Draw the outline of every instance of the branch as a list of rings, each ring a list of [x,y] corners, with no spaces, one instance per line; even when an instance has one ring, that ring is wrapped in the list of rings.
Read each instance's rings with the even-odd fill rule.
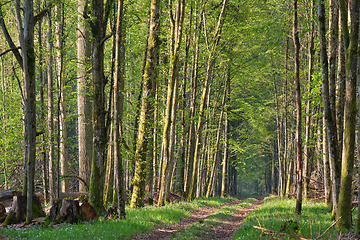
[[[113,36],[113,33],[110,34],[103,39],[100,44],[101,45],[102,45],[109,39]]]
[[[327,229],[319,236],[314,240],[316,240],[320,239],[323,235],[331,229],[342,217],[343,216],[339,217],[336,221],[333,222],[331,226]]]
[[[3,5],[0,5],[0,25],[2,29],[4,36],[8,44],[16,59],[22,69],[23,69],[23,62],[22,57],[16,46],[13,41],[8,31],[4,22],[2,10],[2,6],[5,4],[1,4]]]
[[[1,53],[0,52],[0,57],[1,57],[12,51],[14,51],[22,48],[20,47],[16,47],[15,49],[11,48]]]
[[[22,104],[24,107],[25,101],[25,100],[21,84],[21,82],[16,73],[15,68],[13,65],[12,68],[14,75],[17,80],[19,87],[22,99]]]
[[[297,239],[304,240],[310,240],[312,239],[305,238],[298,236],[288,234],[271,230],[264,228],[256,226],[253,226],[254,228],[262,230],[264,234],[274,235],[283,236],[284,236]]]
[[[43,18],[51,9],[54,5],[50,4],[48,5],[44,8],[44,9],[40,11],[40,13],[35,16],[34,19],[34,24],[35,24]]]
[[[89,189],[87,184],[85,180],[79,176],[75,175],[74,175],[68,174],[70,175],[62,175],[60,176],[60,180],[68,179],[71,178],[75,178],[82,182],[85,186],[88,190]]]

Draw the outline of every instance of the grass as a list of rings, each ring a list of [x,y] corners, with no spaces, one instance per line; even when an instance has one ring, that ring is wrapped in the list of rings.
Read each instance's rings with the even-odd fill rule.
[[[164,207],[158,208],[160,207],[149,206],[139,209],[127,209],[126,213],[127,220],[105,220],[101,218],[91,223],[82,223],[73,225],[67,224],[63,224],[56,228],[49,226],[37,226],[27,229],[2,229],[0,233],[9,237],[19,239],[49,239],[53,240],[60,239],[122,239],[130,237],[139,233],[145,232],[156,226],[170,225],[178,223],[180,220],[190,215],[190,211],[203,207],[218,207],[227,202],[234,200],[234,198],[217,198],[201,199],[202,198],[189,202],[182,202],[174,204],[169,204]]]
[[[170,236],[170,239],[175,239],[179,240],[184,239],[203,239],[204,235],[209,232],[212,226],[219,225],[221,222],[230,218],[234,212],[239,210],[245,207],[251,206],[256,199],[252,198],[247,199],[243,200],[238,204],[230,206],[225,206],[213,212],[212,214],[205,218],[200,220],[194,224],[190,226],[180,230]]]
[[[288,233],[288,234],[301,236],[307,238],[316,238],[326,230],[333,222],[331,214],[325,204],[309,201],[303,201],[302,210],[302,214],[299,216],[294,213],[295,207],[295,199],[283,199],[276,197],[270,197],[259,207],[251,212],[245,220],[242,227],[237,232],[233,239],[274,239],[269,236],[262,235],[262,231],[254,228],[253,225],[276,231]],[[338,232],[332,228],[320,239],[338,239]],[[283,238],[276,236],[280,239],[289,239],[287,238]]]

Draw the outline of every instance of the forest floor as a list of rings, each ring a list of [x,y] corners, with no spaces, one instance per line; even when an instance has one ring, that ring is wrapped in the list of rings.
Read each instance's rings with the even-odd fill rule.
[[[261,205],[264,201],[263,197],[258,199],[245,207],[236,207],[244,200],[234,200],[228,203],[226,203],[218,207],[203,207],[191,212],[191,216],[183,219],[180,223],[152,229],[150,232],[138,234],[139,235],[129,238],[133,240],[146,239],[189,239],[189,237],[192,239],[232,239],[235,233],[241,226],[244,220],[249,214],[254,209]],[[219,210],[224,209],[229,207],[235,207],[231,214],[225,218],[217,218],[216,223],[207,224],[205,228],[200,226],[196,227],[194,225],[203,225],[206,221],[208,219],[215,215],[219,215]],[[195,229],[197,229],[198,233],[194,233]],[[188,236],[189,234],[193,234],[192,236]],[[202,227],[203,231],[200,231]]]

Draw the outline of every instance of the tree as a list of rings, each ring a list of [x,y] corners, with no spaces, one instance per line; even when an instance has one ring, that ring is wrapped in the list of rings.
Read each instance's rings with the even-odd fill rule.
[[[179,58],[182,39],[182,34],[185,11],[185,0],[178,0],[175,7],[176,11],[174,16],[172,4],[172,0],[169,0],[168,4],[171,29],[170,50],[170,74],[168,84],[166,112],[163,134],[163,148],[164,150],[160,181],[160,189],[158,205],[164,205],[169,195],[171,179],[171,175],[173,168],[173,156],[175,141],[174,143],[175,133],[175,119],[177,107],[179,72]]]
[[[104,169],[106,158],[107,132],[106,125],[105,94],[105,86],[107,82],[104,73],[104,48],[106,39],[106,29],[111,7],[113,4],[114,0],[108,0],[105,5],[103,0],[92,0],[91,6],[92,8],[92,18],[90,25],[92,40],[92,60],[93,94],[93,101],[97,104],[93,104],[93,116],[92,120],[93,128],[93,153],[92,157],[89,196],[89,201],[98,211],[102,212],[104,208],[102,195],[104,183]]]
[[[86,136],[92,136],[92,110],[90,98],[90,90],[91,88],[89,76],[91,74],[89,66],[90,65],[89,61],[91,56],[91,50],[90,46],[88,25],[86,20],[84,18],[86,1],[82,0],[78,0],[78,27],[77,54],[78,62],[77,66],[78,90],[77,94],[78,98],[78,123],[79,135],[78,139],[79,145],[79,175],[88,185],[90,182],[90,164],[92,157],[92,138]],[[81,192],[88,191],[87,187],[81,182],[79,185],[79,191]]]
[[[141,105],[141,111],[139,121],[137,143],[136,141],[135,164],[135,175],[133,181],[133,191],[130,204],[130,207],[134,208],[143,206],[143,202],[145,186],[146,168],[149,133],[149,126],[152,113],[154,98],[154,82],[156,78],[156,69],[158,62],[158,55],[160,43],[159,35],[160,31],[160,0],[151,0],[150,13],[149,30],[148,43],[143,74]]]
[[[293,0],[293,38],[295,49],[294,64],[295,62],[295,74],[294,79],[295,93],[296,115],[296,159],[297,165],[296,172],[297,176],[296,199],[296,210],[295,210],[297,214],[301,214],[302,200],[302,140],[301,136],[302,132],[301,123],[302,120],[301,115],[301,103],[300,80],[300,70],[299,63],[300,65],[299,57],[300,45],[298,33],[298,6],[297,0]]]
[[[350,228],[352,224],[351,220],[352,210],[351,212],[352,194],[352,181],[354,165],[355,133],[357,106],[356,102],[357,70],[357,58],[359,29],[359,20],[360,0],[352,0],[348,2],[348,7],[346,5],[345,0],[340,0],[340,7],[342,22],[342,27],[345,45],[345,49],[346,53],[345,57],[346,65],[346,88],[345,103],[344,126],[344,136],[341,175],[338,211],[336,216],[337,218],[341,217],[336,226],[337,229]],[[347,24],[348,16],[348,9],[350,10],[351,31],[350,33]]]
[[[116,30],[115,64],[114,99],[114,168],[114,174],[115,184],[117,191],[117,204],[119,216],[120,219],[125,219],[126,216],[125,211],[125,202],[123,194],[124,187],[123,178],[123,166],[121,148],[121,144],[123,141],[123,132],[122,128],[123,116],[124,94],[124,55],[124,36],[123,21],[124,15],[123,11],[124,7],[124,0],[119,0],[118,3]]]

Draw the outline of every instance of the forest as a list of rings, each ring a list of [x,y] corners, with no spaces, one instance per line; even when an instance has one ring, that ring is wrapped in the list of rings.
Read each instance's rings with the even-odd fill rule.
[[[360,170],[360,135],[358,120],[360,116],[360,77],[359,36],[360,0],[267,0],[263,1],[237,0],[156,0],[144,1],[122,0],[0,0],[0,223],[0,236],[48,239],[57,235],[48,229],[26,231],[22,233],[7,231],[7,226],[24,222],[28,225],[44,224],[50,218],[53,223],[74,222],[86,206],[84,217],[95,225],[92,235],[76,235],[81,239],[136,239],[138,232],[148,232],[165,225],[174,227],[172,239],[219,239],[211,234],[213,221],[222,226],[224,219],[214,220],[220,212],[239,224],[224,239],[354,239],[360,232]],[[202,217],[199,236],[182,236],[179,224],[193,212],[212,208],[212,213]],[[94,232],[110,223],[114,235],[102,236]],[[149,235],[147,239],[163,239],[170,235]],[[128,235],[117,231],[137,225]],[[50,237],[34,237],[49,230]],[[266,210],[271,212],[272,220],[265,220]],[[160,217],[147,220],[147,214]],[[246,214],[244,219],[233,214]],[[139,223],[138,218],[143,220],[144,226]]]

